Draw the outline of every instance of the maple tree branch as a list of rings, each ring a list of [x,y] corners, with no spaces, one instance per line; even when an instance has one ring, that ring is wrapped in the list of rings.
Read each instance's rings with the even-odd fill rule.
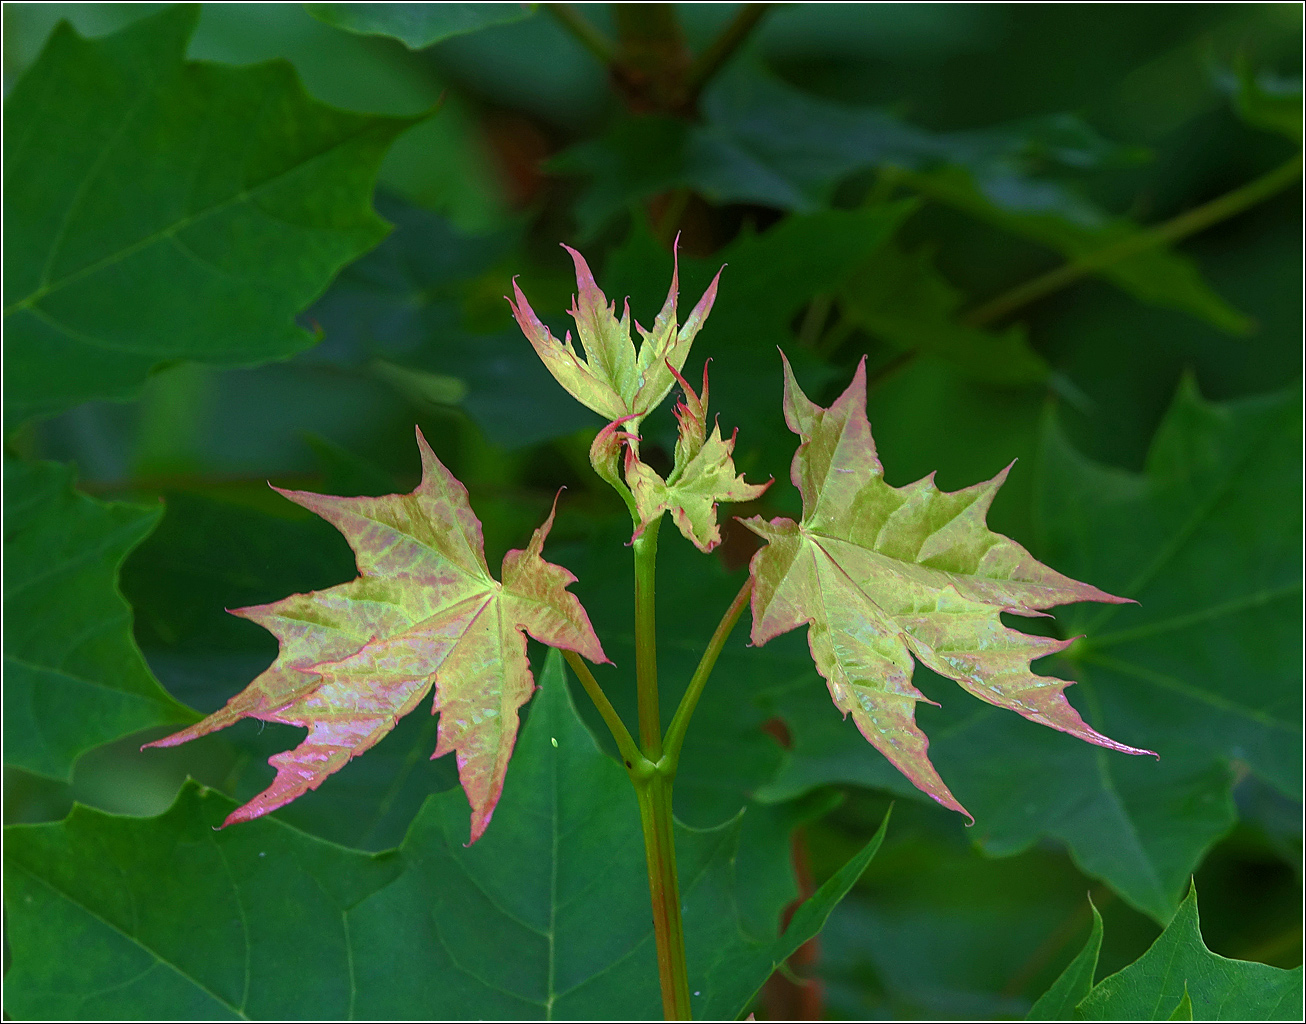
[[[635,647],[640,743],[644,756],[656,764],[662,756],[662,740],[657,673],[655,615],[655,572],[658,536],[661,520],[660,516],[648,523],[641,535],[632,542],[635,562]]]
[[[581,656],[573,651],[562,649],[562,654],[580,681],[607,725],[629,770],[637,766],[646,771],[652,764],[643,757],[625,725]]]
[[[589,51],[607,66],[616,62],[616,48],[611,40],[587,19],[569,5],[561,3],[545,3],[544,8]]]
[[[1139,232],[1122,241],[1088,254],[1020,284],[961,316],[962,324],[974,327],[986,326],[1009,315],[1018,309],[1123,259],[1156,246],[1178,241],[1236,215],[1282,191],[1302,174],[1303,157],[1299,154],[1264,175],[1156,226]],[[919,350],[910,350],[888,363],[871,379],[871,386],[875,386],[915,359]]]
[[[1302,156],[1298,154],[1269,172],[1202,205],[1186,211],[1159,225],[1136,233],[1114,244],[1106,246],[1023,283],[972,310],[961,321],[970,326],[982,326],[1005,317],[1017,309],[1126,258],[1147,250],[1185,238],[1239,213],[1273,196],[1296,180],[1302,174]]]
[[[714,75],[725,65],[747,38],[765,15],[775,5],[771,3],[749,3],[740,9],[732,21],[710,45],[695,59],[686,76],[687,104],[692,108],[702,90]]]
[[[724,614],[705,650],[668,729],[664,740],[665,752],[662,763],[667,765],[670,773],[674,773],[690,719],[718,657],[725,643],[748,604],[752,591],[752,579],[750,575],[741,588]]]

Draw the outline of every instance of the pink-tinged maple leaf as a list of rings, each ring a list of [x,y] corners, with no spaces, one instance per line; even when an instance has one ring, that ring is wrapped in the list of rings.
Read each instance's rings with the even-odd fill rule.
[[[640,522],[635,535],[639,536],[649,523],[669,510],[681,534],[705,552],[710,551],[722,541],[717,519],[717,504],[722,501],[741,502],[758,498],[773,481],[758,485],[748,484],[741,474],[736,474],[732,456],[736,437],[724,441],[717,424],[707,435],[708,368],[705,363],[701,398],[675,369],[670,370],[683,389],[686,398],[673,409],[679,428],[673,471],[665,481],[655,470],[640,462],[634,445],[628,445],[625,464],[625,478],[634,498]]]
[[[522,330],[550,372],[573,397],[609,421],[634,419],[631,429],[636,430],[640,419],[661,403],[676,381],[667,364],[677,372],[683,366],[695,337],[709,313],[716,297],[719,272],[682,326],[677,326],[678,261],[675,265],[668,295],[650,330],[634,323],[643,340],[637,353],[630,332],[631,320],[628,300],[621,319],[596,282],[583,256],[565,245],[574,261],[578,289],[569,313],[575,321],[584,356],[577,354],[569,331],[560,343],[534,312],[514,278],[514,299],[507,299]]]
[[[828,409],[815,405],[799,389],[786,359],[784,408],[787,424],[801,439],[790,474],[803,499],[803,520],[750,518],[744,524],[768,542],[752,559],[752,642],[758,645],[806,623],[812,656],[839,709],[852,714],[861,733],[919,788],[945,806],[970,816],[947,788],[928,758],[928,740],[913,720],[915,703],[927,699],[911,683],[913,658],[986,702],[1098,745],[1130,754],[1152,753],[1115,742],[1091,729],[1064,697],[1067,681],[1031,673],[1030,662],[1062,650],[1072,642],[1025,634],[1002,625],[1000,612],[1039,616],[1045,608],[1080,601],[1125,602],[1090,585],[1074,581],[1037,562],[1021,545],[988,529],[985,515],[1008,470],[989,481],[952,493],[939,491],[931,476],[898,489],[885,483],[865,411],[865,359],[849,387]]]
[[[552,511],[526,549],[509,551],[503,560],[501,584],[490,575],[484,556],[482,531],[463,487],[436,458],[418,429],[423,477],[412,494],[348,498],[277,489],[281,494],[331,522],[348,540],[356,555],[359,576],[352,581],[320,591],[233,611],[276,634],[281,648],[273,664],[224,707],[193,726],[146,746],[174,746],[226,727],[246,717],[307,727],[310,733],[298,747],[269,759],[278,772],[270,787],[231,814],[225,824],[253,819],[293,801],[382,739],[435,686],[434,710],[440,713],[435,758],[455,751],[459,775],[471,807],[470,842],[482,835],[499,798],[518,727],[518,711],[535,688],[526,653],[526,633],[548,645],[574,651],[597,663],[607,661],[584,608],[566,588],[576,579],[567,569],[542,560],[542,546],[554,520]]]

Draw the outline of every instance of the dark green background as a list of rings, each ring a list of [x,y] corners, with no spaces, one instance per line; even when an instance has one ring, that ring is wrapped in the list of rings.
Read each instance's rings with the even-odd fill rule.
[[[1165,546],[1199,506],[1207,523],[1131,619],[1098,622],[1095,608],[1068,609],[1053,629],[1104,634],[1271,591],[1276,595],[1178,640],[1176,665],[1143,650],[1134,661],[1220,696],[1232,718],[1177,692],[1144,700],[1090,661],[1042,669],[1082,680],[1083,710],[1134,731],[1116,738],[1163,752],[1163,762],[1115,763],[1132,820],[1166,823],[1138,863],[1122,855],[1114,826],[1065,811],[1065,783],[1097,756],[1018,721],[982,715],[957,688],[928,677],[922,687],[945,707],[920,712],[945,776],[979,819],[972,830],[892,776],[830,706],[797,633],[754,652],[733,638],[689,736],[677,812],[690,827],[717,827],[748,802],[739,878],[758,878],[754,912],[765,922],[794,890],[782,835],[799,818],[817,885],[863,847],[896,797],[885,846],[823,932],[816,971],[831,1018],[1022,1017],[1083,945],[1090,892],[1105,921],[1099,978],[1143,954],[1196,877],[1206,944],[1218,954],[1287,968],[1301,964],[1300,545],[1301,208],[1299,184],[1177,245],[1196,273],[1150,264],[1060,289],[984,332],[958,326],[958,315],[1110,237],[1095,215],[1155,225],[1257,178],[1293,155],[1295,142],[1241,120],[1232,98],[1240,66],[1272,88],[1301,89],[1298,4],[815,5],[776,8],[707,94],[700,123],[629,118],[593,57],[543,12],[419,48],[316,21],[301,5],[203,5],[186,57],[162,83],[177,123],[256,88],[239,67],[284,57],[308,91],[283,116],[324,136],[360,132],[356,164],[380,162],[375,206],[390,234],[364,208],[368,172],[351,170],[355,198],[315,201],[312,182],[269,201],[277,218],[331,218],[331,236],[280,237],[277,260],[245,291],[220,292],[209,279],[172,280],[166,260],[132,285],[72,298],[62,313],[151,344],[124,381],[102,389],[80,356],[42,361],[11,340],[6,354],[6,542],[32,485],[21,462],[73,463],[82,493],[147,509],[112,513],[153,532],[126,557],[120,579],[147,668],[182,705],[209,712],[253,678],[276,652],[271,636],[222,610],[338,583],[354,574],[351,553],[335,531],[270,493],[264,481],[338,494],[387,493],[416,484],[415,422],[472,495],[492,565],[527,538],[566,485],[547,557],[568,566],[617,669],[598,673],[619,708],[631,712],[626,513],[586,464],[596,419],[573,403],[539,365],[501,300],[513,275],[556,331],[573,287],[560,241],[582,246],[605,289],[649,323],[671,270],[659,203],[683,192],[682,314],[724,261],[720,300],[689,358],[690,380],[712,356],[712,403],[749,479],[778,481],[749,514],[796,514],[787,474],[794,443],[779,414],[781,345],[813,399],[828,403],[868,355],[870,418],[889,482],[901,485],[936,469],[944,489],[967,486],[1019,459],[989,521],[1055,567],[1112,591]],[[295,742],[295,730],[248,722],[183,748],[136,752],[166,726],[87,750],[66,778],[48,759],[5,768],[6,823],[57,821],[75,801],[115,813],[154,817],[171,806],[187,774],[239,800],[267,785],[266,757]],[[455,784],[452,765],[428,761],[435,720],[419,713],[369,754],[276,816],[311,835],[371,853],[399,845],[427,795]],[[701,557],[666,529],[661,574],[664,701],[673,701],[739,579],[748,544],[730,531],[719,556]],[[93,38],[166,9],[164,5],[5,4],[4,77],[9,96],[62,16]],[[1165,422],[1211,465],[1148,453],[1185,378],[1215,411],[1195,399]],[[690,50],[702,50],[735,5],[684,5],[681,14]],[[134,662],[128,671],[161,722],[185,720]],[[41,122],[52,154],[84,128],[57,106]],[[671,452],[674,425],[665,409],[645,425],[650,460]],[[6,176],[6,220],[20,222],[39,189]],[[1243,750],[1230,737],[1249,708],[1277,723]],[[1007,205],[967,208],[956,181],[988,183]],[[7,226],[6,308],[27,290]],[[236,140],[247,122],[234,114],[203,131]],[[145,172],[124,161],[119,183],[129,196]],[[26,607],[6,600],[7,628],[22,633]],[[611,33],[605,5],[583,11]],[[294,91],[284,66],[268,85]],[[1150,890],[1137,863],[1164,876]]]

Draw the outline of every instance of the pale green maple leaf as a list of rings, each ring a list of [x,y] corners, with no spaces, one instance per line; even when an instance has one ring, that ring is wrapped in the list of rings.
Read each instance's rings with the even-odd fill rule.
[[[1021,545],[988,529],[984,517],[1008,470],[989,481],[952,493],[939,491],[931,476],[898,489],[885,483],[865,410],[865,359],[849,387],[827,410],[811,402],[801,391],[786,360],[784,408],[787,424],[801,439],[790,473],[803,498],[802,520],[749,518],[744,524],[768,542],[752,559],[752,642],[758,645],[806,623],[812,656],[840,710],[851,712],[860,731],[915,785],[943,805],[968,815],[929,762],[927,738],[914,721],[915,703],[928,699],[910,683],[915,659],[982,700],[1103,747],[1132,754],[1153,753],[1119,744],[1089,727],[1063,695],[1068,681],[1033,674],[1029,662],[1065,649],[1074,641],[1024,634],[1002,624],[1001,612],[1035,617],[1048,607],[1080,601],[1125,602],[1088,584],[1077,582],[1036,561]]]

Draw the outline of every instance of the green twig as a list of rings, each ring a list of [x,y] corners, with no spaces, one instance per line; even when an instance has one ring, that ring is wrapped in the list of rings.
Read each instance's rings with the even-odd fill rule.
[[[567,4],[559,3],[547,3],[542,6],[587,49],[605,65],[615,64],[617,57],[617,49],[614,43],[587,19]]]
[[[562,654],[577,676],[609,728],[628,769],[646,771],[653,766],[643,757],[621,718],[611,704],[582,657],[574,652],[563,649]]]
[[[739,10],[734,19],[708,47],[692,62],[686,77],[687,106],[692,109],[703,89],[710,80],[728,61],[774,4],[770,3],[749,3]]]
[[[1231,217],[1276,194],[1297,179],[1302,171],[1302,156],[1298,155],[1268,173],[1194,209],[1185,212],[1158,226],[1140,231],[1119,242],[1083,256],[1047,273],[1023,283],[973,310],[963,318],[963,323],[972,326],[982,326],[1004,318],[1015,310],[1124,259],[1152,248],[1178,241]]]
[[[674,774],[689,722],[709,676],[724,645],[748,603],[752,592],[752,581],[751,576],[745,582],[724,614],[706,648],[669,727],[664,740],[665,752],[662,763],[667,773]]]

